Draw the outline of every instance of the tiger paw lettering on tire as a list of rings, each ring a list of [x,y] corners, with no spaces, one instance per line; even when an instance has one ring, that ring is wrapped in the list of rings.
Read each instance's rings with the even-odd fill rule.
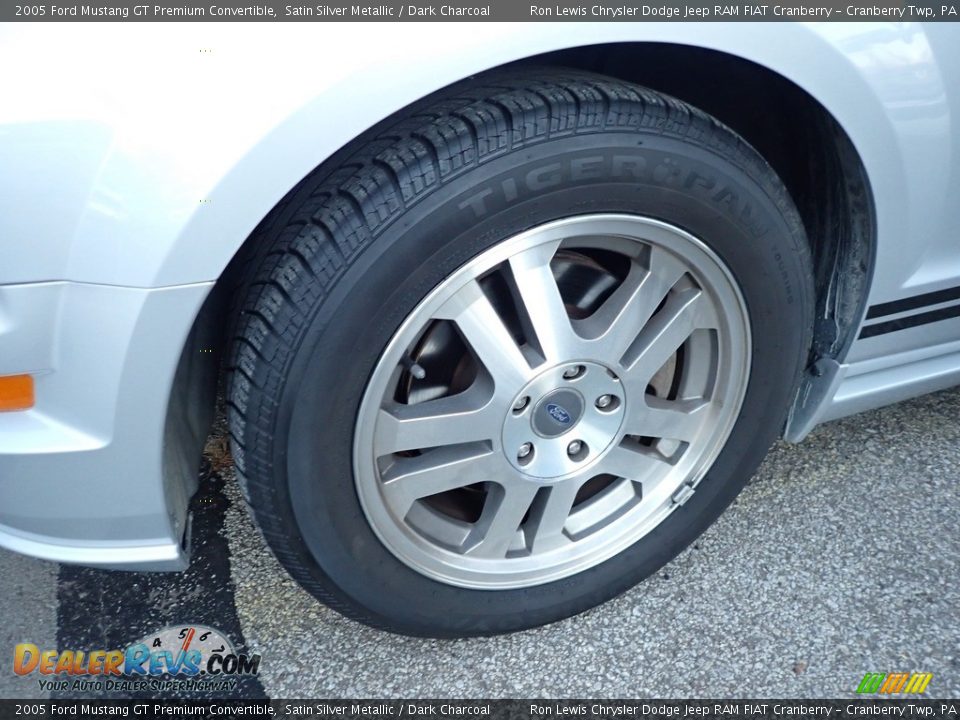
[[[626,590],[664,565],[709,526],[742,488],[780,431],[810,344],[813,295],[809,249],[795,208],[772,169],[740,138],[712,118],[674,99],[607,77],[552,70],[484,76],[430,98],[371,132],[302,182],[257,231],[261,256],[244,288],[232,349],[228,393],[234,453],[251,508],[270,546],[292,576],[322,601],[362,622],[401,633],[437,636],[491,634],[540,625],[583,611]]]

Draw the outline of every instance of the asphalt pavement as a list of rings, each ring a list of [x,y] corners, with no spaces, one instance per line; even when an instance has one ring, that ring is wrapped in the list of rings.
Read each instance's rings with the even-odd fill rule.
[[[302,697],[659,697],[802,698],[851,697],[865,672],[932,672],[927,697],[960,697],[960,388],[820,426],[801,445],[777,444],[741,497],[702,538],[658,574],[619,598],[578,617],[532,631],[478,640],[442,641],[405,638],[364,627],[324,607],[290,580],[267,550],[238,497],[222,435],[222,419],[210,442],[202,491],[195,505],[195,560],[187,573],[148,575],[69,568],[0,552],[0,651],[11,657],[15,643],[28,641],[44,647],[117,647],[167,623],[201,622],[223,629],[241,648],[263,655],[259,674],[230,691],[237,696]],[[16,677],[9,660],[0,664],[0,697],[44,697],[35,677]]]

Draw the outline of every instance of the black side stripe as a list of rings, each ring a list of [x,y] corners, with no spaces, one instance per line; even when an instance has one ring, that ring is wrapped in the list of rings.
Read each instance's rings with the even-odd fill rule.
[[[955,317],[960,317],[960,304],[927,312],[866,326],[861,331],[858,339],[863,339],[900,330],[921,325],[935,322]]]
[[[888,315],[895,314],[918,308],[950,301],[960,299],[960,287],[955,287],[880,304],[870,307],[866,316],[867,320]]]

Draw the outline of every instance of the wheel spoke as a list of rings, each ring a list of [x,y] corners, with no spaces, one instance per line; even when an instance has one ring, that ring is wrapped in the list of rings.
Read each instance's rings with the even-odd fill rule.
[[[462,334],[492,378],[498,393],[505,391],[508,395],[520,388],[532,375],[531,368],[504,322],[478,284],[475,280],[469,283],[444,304],[437,317],[454,321]]]
[[[663,308],[652,318],[628,352],[629,358],[623,362],[627,369],[625,379],[643,388],[655,374],[692,334],[698,328],[711,327],[715,323],[713,312],[704,293],[697,289],[688,289],[677,293],[668,299]]]
[[[465,544],[465,553],[476,557],[503,559],[516,537],[520,524],[531,505],[538,488],[534,483],[518,482],[493,486],[489,492],[480,517]]]
[[[514,279],[518,302],[522,304],[534,335],[546,361],[556,363],[578,356],[577,348],[578,338],[574,332],[551,267],[550,262],[559,246],[559,241],[539,245],[511,257],[509,262]]]
[[[381,409],[377,421],[374,447],[377,457],[405,450],[413,450],[480,441],[488,441],[495,447],[502,414],[495,409],[490,401],[489,390],[471,388],[461,394],[411,405],[393,403]]]
[[[695,438],[711,413],[713,405],[708,401],[701,399],[679,400],[667,400],[653,396],[646,396],[645,403],[637,402],[633,404],[624,421],[624,428],[628,434],[647,437],[669,439],[690,442]]]
[[[683,264],[664,250],[652,246],[650,250],[649,270],[636,262],[632,263],[627,276],[620,285],[594,314],[575,324],[579,334],[597,343],[593,350],[594,356],[620,359],[636,339],[670,289],[678,282],[685,272]]]
[[[398,459],[383,475],[383,486],[386,497],[397,513],[404,517],[414,501],[442,492],[468,486],[475,483],[493,480],[503,465],[487,443],[476,443],[468,445],[451,446],[439,448],[415,457]]]
[[[567,542],[563,532],[564,526],[571,512],[577,493],[582,485],[582,482],[571,479],[550,487],[544,502],[538,503],[532,508],[530,517],[525,526],[527,533],[526,541],[531,552],[541,552]]]
[[[670,467],[664,460],[657,458],[654,454],[632,449],[621,445],[610,449],[597,467],[597,473],[605,473],[635,481],[640,481]]]

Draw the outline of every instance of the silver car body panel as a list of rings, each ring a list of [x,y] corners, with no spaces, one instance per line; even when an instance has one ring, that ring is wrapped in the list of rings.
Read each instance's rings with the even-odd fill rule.
[[[612,42],[668,42],[714,49],[755,62],[796,83],[824,106],[848,134],[866,169],[876,210],[877,254],[868,302],[871,312],[824,398],[794,440],[820,422],[960,382],[960,299],[938,300],[960,285],[960,29],[951,23],[782,23],[748,23],[448,24],[339,24],[318,43],[316,24],[21,24],[0,28],[0,66],[18,70],[0,75],[0,278],[0,374],[34,373],[38,404],[29,411],[0,413],[0,546],[57,561],[126,568],[171,569],[184,566],[190,485],[171,469],[164,431],[177,364],[204,298],[251,230],[293,185],[365,129],[435,89],[503,63],[554,50]]]

